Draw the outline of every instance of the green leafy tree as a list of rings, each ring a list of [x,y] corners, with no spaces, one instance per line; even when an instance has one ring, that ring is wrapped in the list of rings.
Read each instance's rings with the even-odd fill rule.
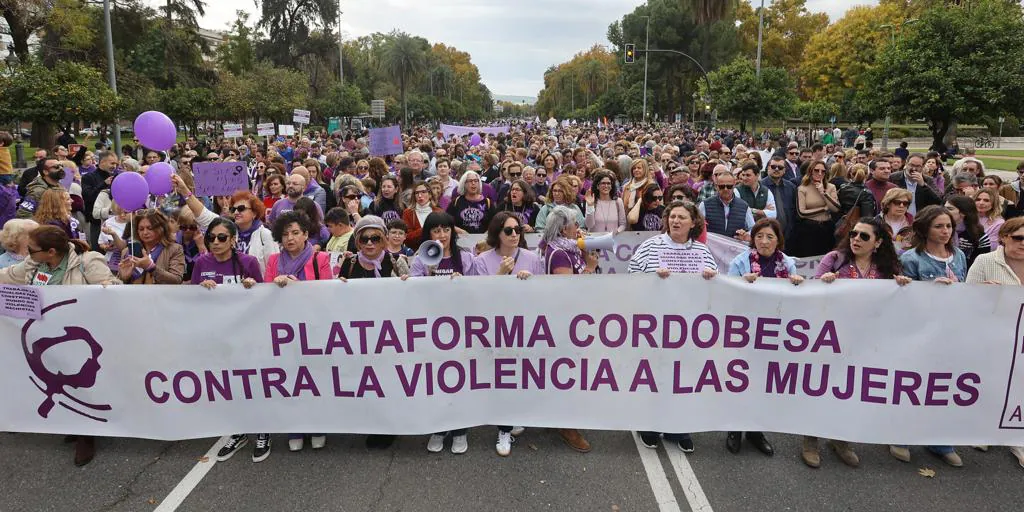
[[[236,13],[237,17],[225,39],[217,50],[216,61],[220,68],[234,74],[239,75],[249,71],[256,65],[256,33],[248,24],[249,14],[239,9]]]
[[[963,7],[935,7],[922,12],[917,22],[904,26],[894,43],[886,46],[869,76],[867,91],[878,105],[886,105],[893,117],[926,118],[932,135],[934,148],[945,148],[944,141],[951,126],[957,121],[979,121],[985,116],[997,116],[1003,113],[1024,113],[1024,82],[1021,78],[1024,67],[1024,18],[1021,6],[1000,0],[976,0]]]
[[[195,88],[176,87],[176,88],[163,90],[158,93],[158,102],[160,110],[180,125],[186,126],[192,133],[196,133],[199,121],[213,117],[210,113],[210,106],[214,104],[214,95],[213,90],[206,88]]]
[[[380,65],[383,71],[398,83],[403,109],[404,124],[408,126],[408,115],[407,92],[410,84],[425,72],[427,63],[426,51],[428,47],[426,41],[421,38],[414,37],[404,32],[398,32],[391,34],[390,40],[384,47]]]
[[[11,74],[0,77],[0,121],[29,120],[33,122],[32,146],[51,147],[54,136],[53,123],[67,130],[75,123],[82,120],[106,122],[113,120],[122,106],[122,102],[108,86],[98,70],[75,62],[63,61],[56,64],[52,69],[36,63],[19,66]]]
[[[746,57],[738,57],[731,62],[709,73],[712,106],[721,116],[739,121],[741,130],[746,130],[746,122],[782,117],[790,112],[796,101],[795,87],[787,72],[783,68],[762,65],[760,80],[756,75],[755,63]],[[702,83],[702,94],[707,89]]]
[[[308,38],[313,31],[327,27],[336,22],[338,17],[338,2],[334,0],[263,0],[256,2],[261,5],[261,16],[259,27],[268,31],[269,39],[261,42],[258,58],[270,59],[276,66],[285,67],[293,65],[298,45]]]
[[[825,100],[813,100],[811,101],[801,101],[796,103],[793,111],[800,118],[812,123],[827,123],[832,115],[838,115],[840,111],[840,106],[833,102]]]
[[[345,117],[355,116],[369,111],[368,105],[363,101],[361,93],[358,87],[354,84],[350,82],[343,83],[335,82],[327,91],[326,95],[317,101],[314,108],[324,117],[340,116]]]

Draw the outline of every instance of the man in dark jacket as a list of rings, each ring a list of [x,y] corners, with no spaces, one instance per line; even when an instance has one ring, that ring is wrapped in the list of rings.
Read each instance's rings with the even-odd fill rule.
[[[97,154],[97,170],[82,177],[82,188],[85,207],[85,215],[90,227],[89,232],[89,242],[92,247],[96,247],[101,227],[102,220],[93,218],[92,213],[94,205],[98,196],[102,190],[109,189],[114,177],[113,174],[119,163],[117,154],[111,151],[102,151]]]
[[[890,182],[911,192],[913,199],[908,208],[908,213],[914,217],[919,211],[930,205],[941,205],[942,201],[937,190],[933,178],[923,175],[925,156],[915,152],[907,158],[905,166],[906,170],[893,173],[889,178]]]
[[[761,181],[762,186],[766,187],[774,196],[776,208],[776,218],[782,226],[786,243],[789,244],[792,238],[793,228],[797,219],[797,187],[792,181],[785,179],[786,170],[785,159],[779,156],[773,156],[768,165],[768,176]]]

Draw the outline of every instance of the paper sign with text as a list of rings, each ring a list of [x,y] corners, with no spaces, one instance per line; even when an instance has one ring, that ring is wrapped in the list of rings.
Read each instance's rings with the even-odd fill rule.
[[[41,318],[42,301],[42,292],[41,287],[8,285],[0,285],[0,314],[10,317],[25,319],[37,319]]]
[[[193,164],[195,187],[195,195],[200,196],[206,196],[231,195],[240,190],[249,190],[248,175],[246,165],[241,162],[203,162]]]
[[[271,136],[275,135],[275,124],[271,122],[272,123],[259,123],[257,126],[257,134],[260,136]]]

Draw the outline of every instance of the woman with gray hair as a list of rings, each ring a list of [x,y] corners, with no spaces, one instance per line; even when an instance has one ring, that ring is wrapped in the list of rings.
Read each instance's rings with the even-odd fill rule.
[[[594,273],[598,264],[597,256],[591,253],[584,254],[578,244],[579,227],[576,212],[564,206],[555,206],[547,217],[547,227],[538,248],[542,253],[547,273],[557,275],[588,274]],[[591,451],[591,445],[577,429],[561,428],[559,433],[564,442],[574,450],[584,453]]]
[[[3,226],[2,232],[0,232],[0,243],[5,251],[0,257],[0,268],[4,268],[22,262],[29,254],[28,248],[29,238],[29,233],[40,225],[36,221],[29,219],[10,219]]]
[[[480,176],[476,171],[466,171],[460,179],[457,191],[459,195],[450,204],[447,209],[447,213],[455,219],[456,230],[461,234],[479,234],[485,232],[492,216],[495,212],[495,206],[491,200],[483,194],[483,187]]]

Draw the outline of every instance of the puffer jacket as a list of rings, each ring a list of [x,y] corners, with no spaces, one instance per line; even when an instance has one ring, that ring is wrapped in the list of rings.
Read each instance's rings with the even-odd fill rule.
[[[111,284],[123,284],[118,277],[113,275],[106,262],[105,256],[97,252],[89,251],[80,254],[76,252],[74,244],[69,243],[69,258],[66,271],[59,285],[93,285],[107,282]],[[0,284],[31,285],[40,264],[28,256],[21,263],[0,269]]]

